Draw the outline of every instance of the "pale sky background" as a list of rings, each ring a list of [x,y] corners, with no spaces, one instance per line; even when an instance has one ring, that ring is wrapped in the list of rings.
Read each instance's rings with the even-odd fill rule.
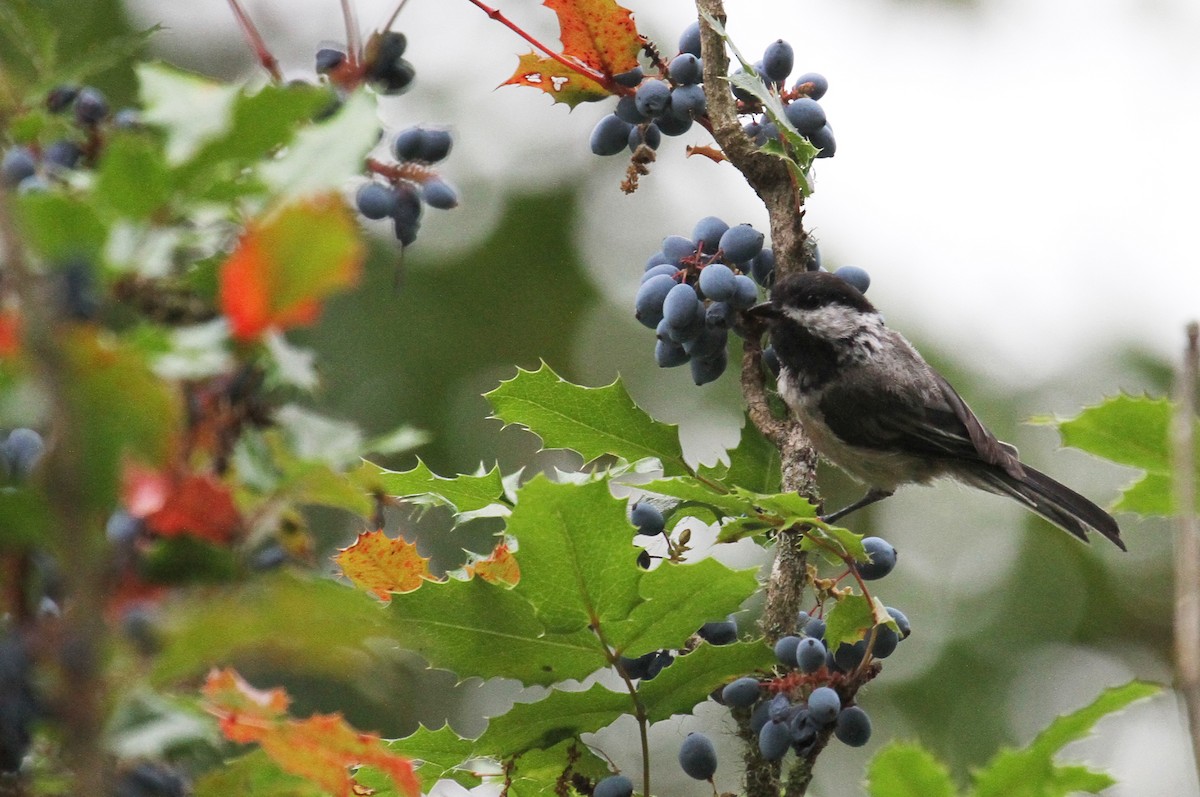
[[[1066,412],[1129,386],[1104,356],[1132,343],[1171,359],[1182,346],[1182,325],[1200,316],[1200,4],[1192,0],[986,0],[974,5],[898,0],[727,0],[730,34],[749,56],[780,36],[796,47],[796,72],[821,71],[831,82],[824,104],[838,139],[838,156],[820,162],[807,217],[829,265],[858,264],[872,273],[871,298],[896,328],[972,362],[979,370],[1013,386],[1064,376],[1078,388],[1048,411]],[[419,79],[409,95],[382,103],[385,117],[402,126],[424,121],[454,125],[457,142],[444,172],[463,189],[465,201],[452,222],[425,224],[418,246],[465,251],[489,232],[499,210],[494,199],[512,187],[585,181],[590,214],[577,235],[588,266],[610,304],[597,308],[580,345],[580,367],[625,374],[637,399],[657,414],[686,416],[705,401],[677,372],[666,379],[653,368],[649,341],[640,351],[611,350],[613,313],[628,315],[643,262],[667,234],[687,234],[698,217],[712,214],[766,228],[766,211],[730,167],[682,157],[687,144],[708,143],[703,129],[663,142],[652,174],[633,198],[619,193],[624,158],[596,159],[587,147],[589,131],[612,103],[567,109],[532,89],[494,88],[511,74],[526,44],[464,0],[411,0],[400,20]],[[1099,737],[1075,749],[1124,781],[1110,795],[1200,795],[1176,706],[1161,698],[1102,725]],[[1129,680],[1128,665],[1097,651],[1042,650],[1028,668],[1027,705],[1011,705],[1013,735],[1025,741],[1055,713],[1081,706],[1104,684]],[[167,24],[158,45],[176,52],[226,53],[231,75],[247,69],[246,47],[223,1],[132,0],[140,22]],[[336,0],[247,0],[246,4],[288,70],[307,74],[319,43],[344,39]],[[947,562],[914,538],[906,551],[915,587],[933,591],[948,570],[959,577],[954,589],[984,590],[1013,553],[994,546],[982,562]],[[685,0],[631,1],[642,31],[670,50],[695,9]],[[953,624],[934,594],[916,610],[933,633],[886,675],[900,680],[938,650],[937,629],[951,639]],[[500,8],[550,43],[557,30],[552,14],[534,0],[507,0]],[[863,765],[861,752],[841,750],[822,763],[837,775],[819,793],[839,794],[836,784]],[[917,526],[927,509],[902,494],[884,515]],[[359,1],[363,29],[380,24],[392,2]],[[890,718],[876,718],[887,733],[904,734]],[[993,513],[995,505],[970,503],[970,512]],[[1033,444],[1046,449],[1053,436],[1041,431]]]

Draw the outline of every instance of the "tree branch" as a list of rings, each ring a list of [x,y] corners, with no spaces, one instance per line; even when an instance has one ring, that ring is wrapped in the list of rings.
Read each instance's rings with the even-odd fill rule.
[[[1194,322],[1187,326],[1187,343],[1176,389],[1177,401],[1171,438],[1173,458],[1174,484],[1177,504],[1175,558],[1175,662],[1178,685],[1186,704],[1196,766],[1200,771],[1200,521],[1197,517],[1195,488],[1197,464],[1195,459],[1198,375],[1200,371],[1200,325]]]

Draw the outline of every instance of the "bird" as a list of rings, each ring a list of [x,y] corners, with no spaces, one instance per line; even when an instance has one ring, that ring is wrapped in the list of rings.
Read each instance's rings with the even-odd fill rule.
[[[802,427],[816,452],[867,487],[867,494],[847,507],[820,517],[830,524],[856,510],[891,496],[900,486],[946,478],[1010,498],[1087,543],[1089,529],[1097,532],[1125,551],[1116,520],[1090,500],[1019,460],[1017,449],[990,432],[946,379],[936,371],[900,333],[887,327],[882,316],[860,291],[833,273],[807,270],[778,278],[767,300],[746,311],[764,324],[779,362],[778,393]]]

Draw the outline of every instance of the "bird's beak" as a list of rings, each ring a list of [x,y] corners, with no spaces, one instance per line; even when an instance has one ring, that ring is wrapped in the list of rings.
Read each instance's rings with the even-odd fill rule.
[[[766,301],[753,306],[746,310],[746,313],[752,317],[763,319],[773,319],[781,317],[780,309],[771,301]]]

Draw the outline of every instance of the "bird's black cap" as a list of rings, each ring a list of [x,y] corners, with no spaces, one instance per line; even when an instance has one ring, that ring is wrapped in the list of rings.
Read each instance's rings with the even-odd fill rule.
[[[765,317],[777,316],[780,308],[787,307],[808,310],[839,304],[866,313],[876,313],[875,309],[861,292],[842,279],[829,272],[801,272],[788,275],[777,281],[772,289],[770,302],[754,306],[749,312]]]

